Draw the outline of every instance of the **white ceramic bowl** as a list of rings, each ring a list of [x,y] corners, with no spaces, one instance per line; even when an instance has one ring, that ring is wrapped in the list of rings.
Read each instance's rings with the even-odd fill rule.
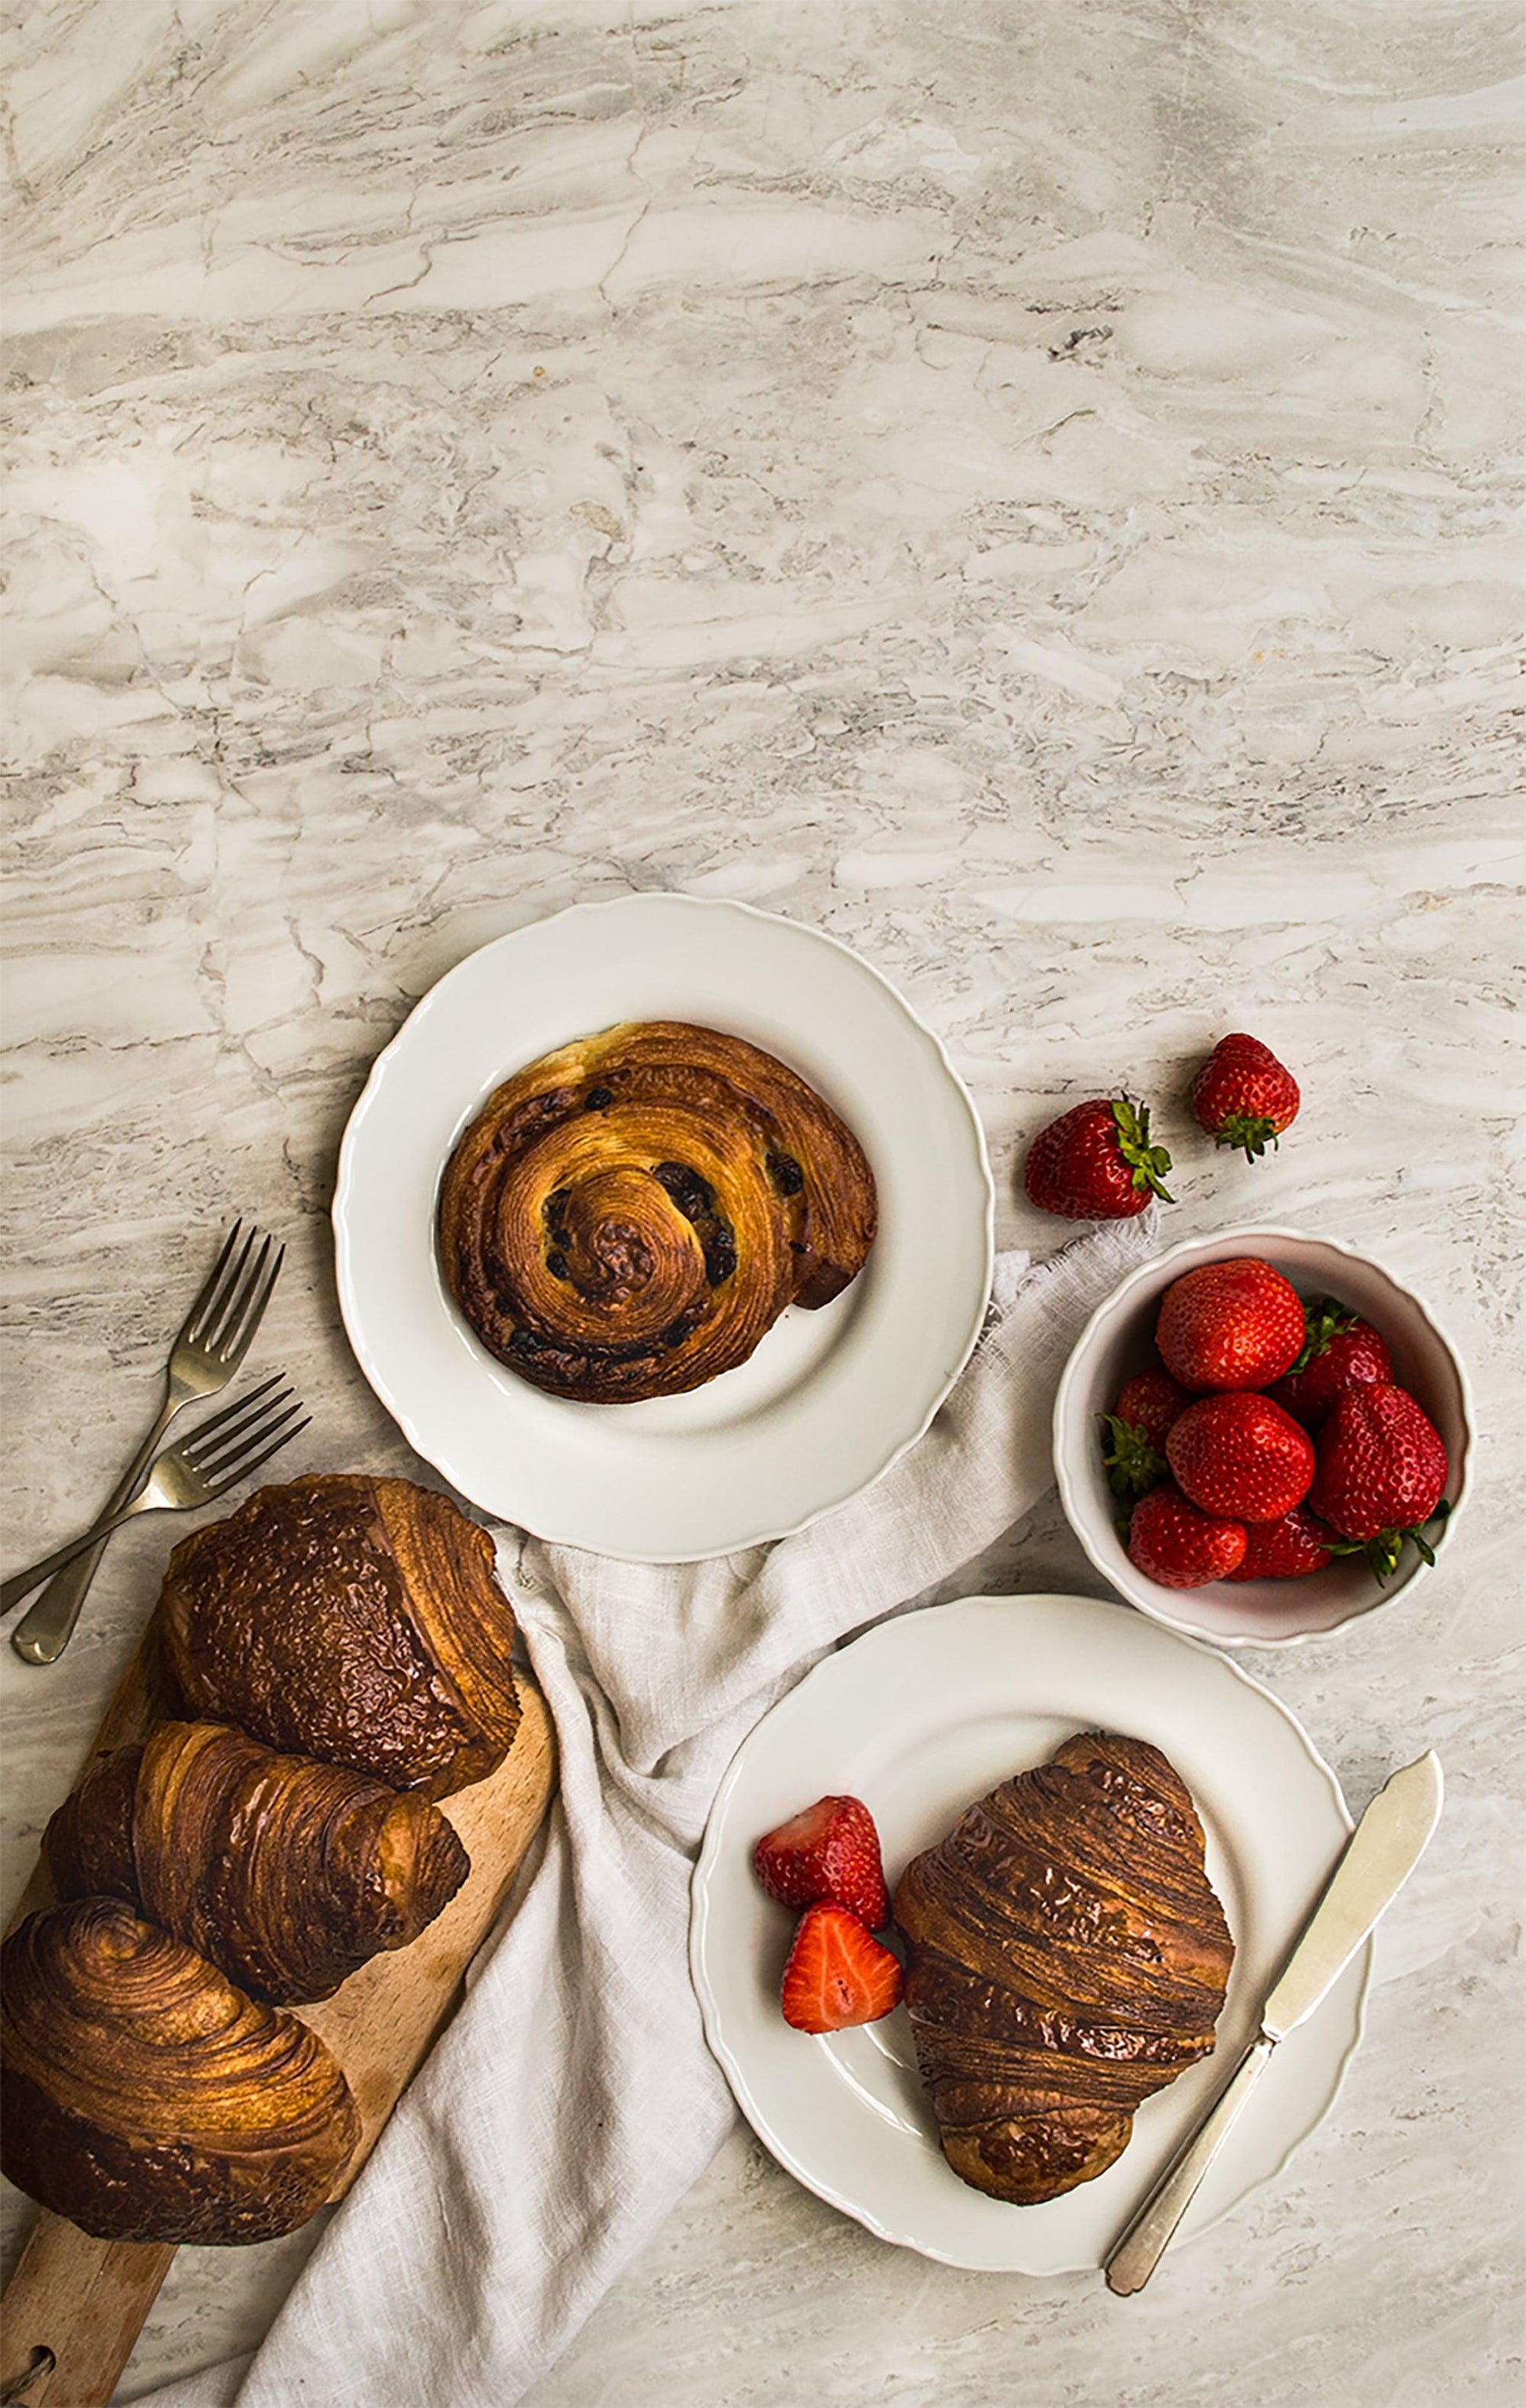
[[[1427,1306],[1374,1259],[1333,1240],[1287,1227],[1251,1226],[1186,1241],[1137,1268],[1095,1312],[1084,1328],[1060,1379],[1054,1415],[1054,1453],[1058,1489],[1066,1512],[1092,1563],[1122,1596],[1161,1623],[1227,1646],[1288,1644],[1335,1628],[1396,1598],[1429,1568],[1410,1545],[1396,1574],[1381,1584],[1360,1556],[1339,1559],[1323,1571],[1299,1580],[1217,1583],[1195,1589],[1170,1589],[1147,1578],[1129,1559],[1116,1524],[1119,1504],[1109,1490],[1100,1445],[1099,1422],[1126,1379],[1159,1363],[1153,1341],[1159,1299],[1175,1279],[1205,1263],[1253,1255],[1273,1263],[1305,1299],[1329,1294],[1373,1323],[1389,1343],[1397,1382],[1414,1394],[1442,1436],[1450,1466],[1445,1493],[1453,1509],[1441,1543],[1448,1549],[1467,1483],[1473,1429],[1470,1388],[1460,1357]]]

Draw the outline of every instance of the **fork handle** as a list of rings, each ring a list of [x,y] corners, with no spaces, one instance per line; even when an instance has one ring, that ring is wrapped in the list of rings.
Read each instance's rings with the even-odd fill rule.
[[[12,1647],[25,1660],[40,1665],[57,1660],[72,1636],[84,1598],[109,1535],[142,1486],[166,1427],[187,1398],[175,1395],[168,1383],[161,1410],[95,1525],[83,1537],[0,1586],[0,1617],[53,1571],[60,1573],[12,1633]]]

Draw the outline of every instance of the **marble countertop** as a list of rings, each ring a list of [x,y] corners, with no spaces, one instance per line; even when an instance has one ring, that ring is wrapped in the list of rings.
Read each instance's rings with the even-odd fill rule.
[[[254,1213],[292,1244],[265,1342],[316,1412],[304,1460],[406,1470],[410,1454],[359,1377],[338,1327],[326,1217],[338,1135],[372,1057],[427,984],[477,943],[568,903],[652,887],[744,898],[830,929],[893,978],[946,1040],[991,1137],[1004,1242],[1056,1242],[1014,1185],[1025,1139],[1063,1103],[1128,1079],[1180,1154],[1173,1233],[1282,1217],[1370,1246],[1437,1304],[1470,1364],[1482,1424],[1477,1491],[1427,1584],[1336,1641],[1248,1659],[1302,1717],[1360,1808],[1391,1765],[1434,1743],[1450,1796],[1432,1855],[1381,1934],[1367,2041],[1332,2116],[1280,2178],[1122,2306],[1091,2283],[970,2276],[886,2248],[804,2192],[741,2135],[530,2397],[535,2408],[662,2400],[665,2408],[1414,2407],[1515,2402],[1521,2144],[1518,1825],[1520,1169],[1511,1038],[1519,834],[1513,653],[1520,562],[1505,478],[1519,360],[1506,335],[1514,12],[1266,1],[799,6],[765,0],[36,0],[11,38],[6,1204],[10,1561],[47,1546],[110,1487],[148,1413],[166,1339],[223,1221]],[[151,1525],[115,1544],[75,1648],[45,1677],[2,1656],[8,1899],[148,1609],[166,1541]],[[255,2339],[307,2243],[180,2255],[122,2395]],[[1189,1139],[1184,1077],[1213,1037],[1240,1025],[1268,1038],[1303,1079],[1304,1113],[1278,1154],[1255,1169]],[[969,1584],[1098,1589],[1051,1497]]]

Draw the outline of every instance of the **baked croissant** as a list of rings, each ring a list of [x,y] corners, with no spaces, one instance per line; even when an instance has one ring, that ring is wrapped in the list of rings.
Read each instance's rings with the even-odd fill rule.
[[[830,1301],[862,1268],[876,1232],[875,1182],[857,1140],[822,1097],[783,1063],[737,1037],[677,1022],[626,1023],[547,1054],[499,1087],[456,1145],[442,1178],[438,1225],[444,1278],[462,1313],[487,1351],[532,1383],[560,1397],[610,1404],[695,1389],[744,1361],[790,1302],[815,1309]]]
[[[419,1792],[396,1792],[368,1776],[304,1757],[278,1755],[236,1728],[210,1723],[163,1723],[140,1747],[124,1748],[94,1764],[48,1825],[43,1849],[58,1895],[65,1899],[107,1894],[123,1899],[213,1963],[253,1998],[285,2004],[321,2000],[378,1952],[408,1945],[439,1912],[470,1870],[467,1850],[437,1807]]]
[[[0,1949],[0,2165],[24,2191],[98,2239],[165,2243],[246,2243],[280,2236],[303,2224],[329,2194],[359,2141],[359,2117],[345,2078],[324,2043],[295,2017],[253,2002],[181,1942],[140,1920],[116,1899],[92,1898],[54,1907],[27,1918]]]
[[[510,1659],[514,1617],[495,1579],[493,1541],[447,1498],[404,1480],[344,1474],[310,1476],[256,1492],[230,1517],[183,1539],[169,1558],[160,1606],[165,1668],[186,1717],[231,1721],[272,1748],[365,1771],[396,1788],[419,1788],[437,1799],[483,1778],[502,1760],[517,1727],[520,1709]]]
[[[1159,1749],[1116,1734],[1089,1731],[1066,1740],[1049,1763],[1017,1776],[972,1806],[941,1845],[913,1859],[897,1888],[892,1913],[910,1947],[905,1993],[921,2070],[949,2165],[969,2185],[1001,2199],[1027,2205],[1054,2197],[1099,2174],[1123,2151],[1138,2104],[1211,2050],[1234,1951],[1224,1915],[1204,1871],[1204,1836],[1187,1788]]]

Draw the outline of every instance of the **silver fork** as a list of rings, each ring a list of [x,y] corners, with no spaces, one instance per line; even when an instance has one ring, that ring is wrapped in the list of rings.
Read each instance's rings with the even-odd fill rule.
[[[309,1424],[299,1401],[279,1374],[223,1410],[176,1446],[165,1449],[154,1461],[139,1492],[119,1510],[107,1514],[90,1529],[33,1566],[0,1584],[0,1615],[7,1612],[42,1581],[138,1513],[153,1511],[191,1511],[211,1503],[258,1469]]]
[[[105,1508],[103,1518],[126,1505],[137,1493],[169,1423],[187,1403],[219,1393],[234,1377],[256,1332],[283,1260],[284,1247],[241,1220],[235,1224],[172,1345],[166,1367],[165,1398],[154,1423]],[[104,1550],[104,1540],[79,1554],[37,1599],[12,1634],[12,1646],[23,1659],[37,1664],[54,1662],[70,1641],[85,1595]]]

